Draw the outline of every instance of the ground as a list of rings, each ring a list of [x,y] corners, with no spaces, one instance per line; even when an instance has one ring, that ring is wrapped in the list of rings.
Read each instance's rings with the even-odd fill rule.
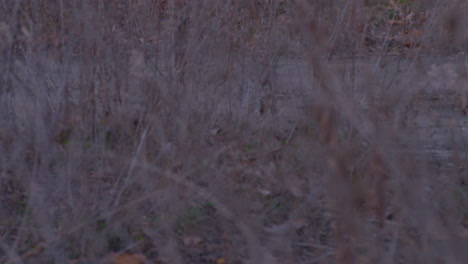
[[[115,1],[79,3],[40,0],[1,5],[0,38],[1,65],[0,92],[0,200],[0,263],[217,263],[465,263],[468,258],[464,245],[468,243],[468,164],[467,160],[468,106],[467,34],[464,1],[452,1],[445,6],[435,1],[205,1],[194,3],[187,1]]]

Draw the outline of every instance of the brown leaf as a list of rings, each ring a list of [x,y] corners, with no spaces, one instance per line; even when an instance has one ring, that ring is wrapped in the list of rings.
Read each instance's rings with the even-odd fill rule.
[[[147,259],[144,255],[140,254],[127,254],[123,253],[125,254],[112,254],[109,258],[105,258],[101,263],[102,264],[143,264],[148,263]]]
[[[195,236],[187,236],[183,238],[183,244],[186,246],[194,246],[198,245],[203,242],[203,239],[201,237]]]

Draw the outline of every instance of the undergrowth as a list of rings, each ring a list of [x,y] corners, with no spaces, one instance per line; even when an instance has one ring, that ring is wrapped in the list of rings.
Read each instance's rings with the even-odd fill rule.
[[[43,0],[37,1],[4,1],[0,6],[0,154],[0,263],[450,263],[466,263],[468,235],[467,136],[468,38],[465,1],[338,1],[272,1],[58,1]]]

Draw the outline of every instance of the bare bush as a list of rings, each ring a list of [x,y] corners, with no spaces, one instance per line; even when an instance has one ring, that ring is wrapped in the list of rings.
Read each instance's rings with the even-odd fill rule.
[[[467,163],[467,37],[464,1],[255,1],[51,1],[6,1],[0,5],[0,125],[0,263],[465,263],[468,257],[464,246],[468,240]]]

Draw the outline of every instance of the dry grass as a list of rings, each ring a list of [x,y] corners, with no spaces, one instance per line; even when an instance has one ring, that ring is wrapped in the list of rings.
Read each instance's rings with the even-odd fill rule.
[[[0,4],[0,51],[2,72],[0,82],[0,263],[404,263],[466,263],[468,235],[468,144],[467,139],[468,35],[466,23],[467,4],[462,0],[438,1],[322,1],[214,1],[5,1]]]

